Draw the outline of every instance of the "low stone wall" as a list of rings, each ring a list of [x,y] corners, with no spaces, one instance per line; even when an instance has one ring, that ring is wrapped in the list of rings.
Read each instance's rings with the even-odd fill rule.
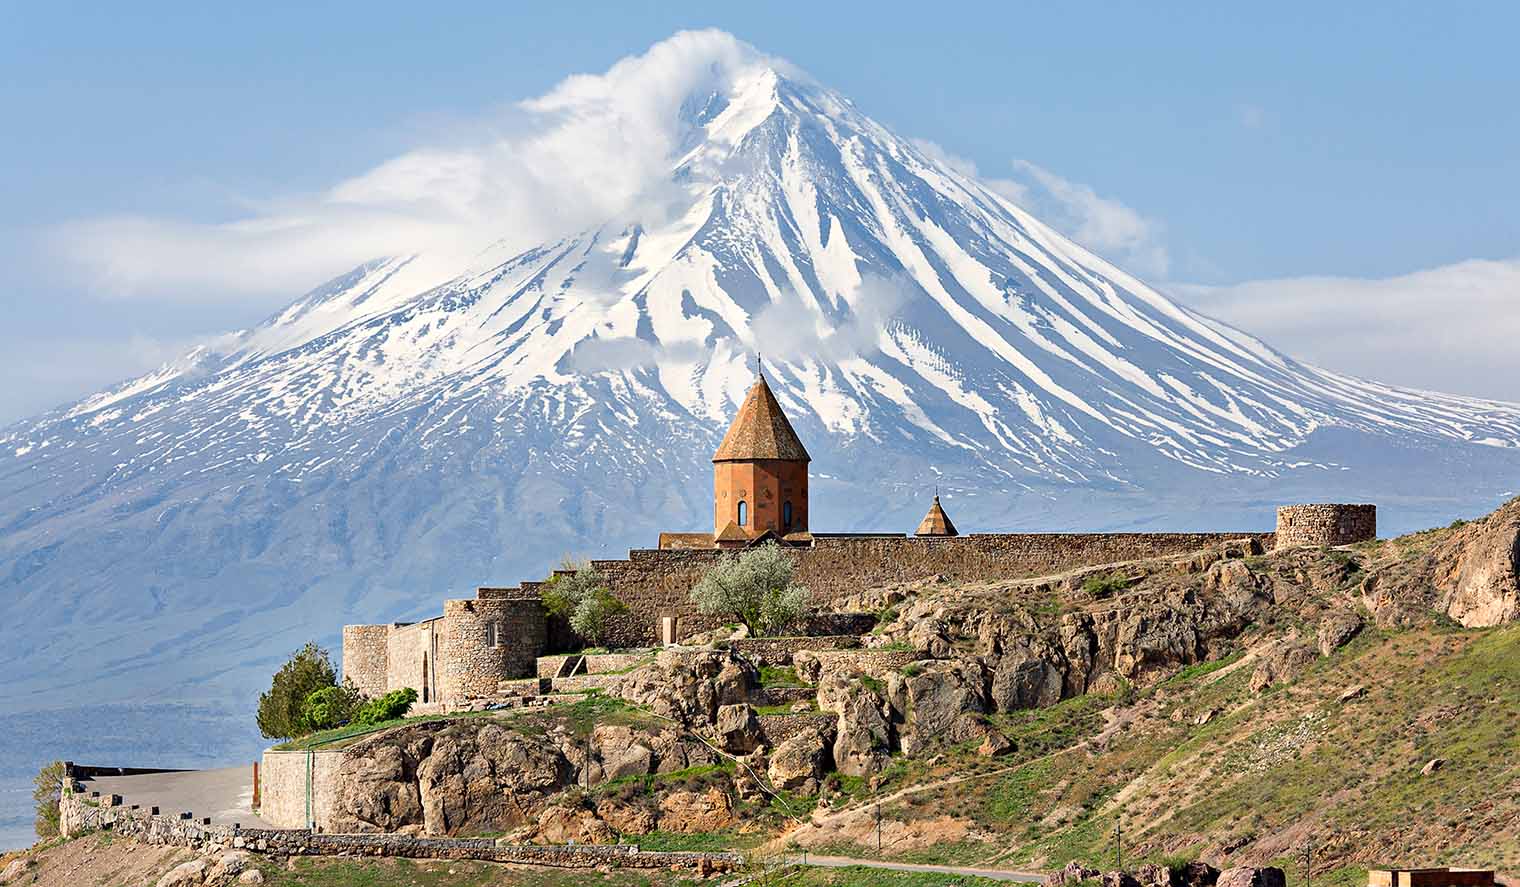
[[[836,650],[857,648],[860,643],[856,635],[813,637],[809,636],[787,637],[749,638],[729,642],[731,650],[745,657],[758,666],[782,666],[791,664],[795,653],[802,650]]]
[[[1277,509],[1277,530],[1275,536],[1275,547],[1284,548],[1301,545],[1343,545],[1375,539],[1377,535],[1376,506],[1368,504],[1311,504],[1284,506]]]
[[[762,687],[750,692],[750,704],[757,706],[769,706],[790,705],[799,702],[812,702],[816,700],[817,692],[816,688],[810,687]]]
[[[882,680],[922,657],[916,651],[847,650],[843,651],[802,651],[793,659],[798,676],[809,683],[816,683],[821,675],[841,670],[851,673],[858,673]]]
[[[491,839],[427,838],[398,835],[321,834],[304,829],[278,830],[212,825],[150,814],[117,806],[92,804],[67,791],[59,804],[64,835],[71,836],[94,830],[107,830],[141,843],[183,847],[203,851],[211,849],[244,849],[261,853],[289,855],[369,856],[427,859],[464,859],[563,868],[594,868],[609,867],[654,870],[686,869],[702,874],[738,870],[744,858],[734,853],[643,851],[632,845],[600,846],[593,845],[553,846],[506,844]]]
[[[343,756],[342,751],[281,751],[269,750],[264,753],[259,771],[260,817],[263,821],[278,828],[300,829],[315,824],[319,830],[329,827],[333,821],[337,807],[337,775]]]
[[[833,735],[837,718],[833,714],[823,713],[797,713],[791,714],[758,715],[760,729],[767,744],[773,748],[792,736],[811,728],[816,728],[826,737]]]

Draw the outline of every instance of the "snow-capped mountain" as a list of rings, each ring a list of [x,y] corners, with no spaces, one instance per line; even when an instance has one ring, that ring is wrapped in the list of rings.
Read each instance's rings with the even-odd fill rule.
[[[676,103],[661,174],[633,208],[524,251],[497,242],[451,268],[425,253],[378,259],[320,287],[257,327],[146,376],[0,433],[0,651],[12,706],[43,705],[56,690],[201,693],[253,687],[272,661],[311,636],[331,640],[343,622],[414,618],[478,584],[533,578],[565,553],[615,556],[666,529],[704,529],[710,516],[710,456],[762,357],[772,386],[812,452],[814,529],[911,531],[936,485],[960,529],[1269,528],[1275,503],[1311,499],[1379,501],[1386,531],[1484,509],[1520,484],[1520,406],[1383,386],[1303,365],[1248,336],[1188,310],[867,117],[845,98],[748,49],[711,68]]]

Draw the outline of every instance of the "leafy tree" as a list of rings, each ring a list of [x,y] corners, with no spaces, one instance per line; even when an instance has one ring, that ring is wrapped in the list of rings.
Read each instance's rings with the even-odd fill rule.
[[[418,698],[418,692],[411,687],[391,691],[376,699],[369,700],[359,707],[352,720],[353,725],[369,726],[404,717]]]
[[[627,612],[627,606],[603,585],[592,589],[581,598],[569,620],[572,629],[579,635],[595,645],[600,645],[605,641],[610,617]]]
[[[270,690],[260,696],[256,722],[264,738],[289,739],[307,734],[304,718],[306,702],[313,693],[324,688],[337,687],[336,672],[327,651],[312,643],[307,643],[302,649],[294,653],[273,677]]]
[[[577,634],[593,644],[600,644],[605,638],[610,617],[627,611],[627,607],[609,590],[604,576],[584,561],[579,562],[566,558],[560,568],[576,572],[555,575],[547,584],[542,593],[545,608],[550,614],[566,619]]]
[[[306,733],[334,728],[349,723],[353,718],[356,712],[365,701],[364,697],[350,681],[346,681],[340,686],[321,687],[309,694],[303,703],[301,717],[301,729]]]
[[[39,838],[48,838],[57,836],[60,832],[61,817],[60,804],[63,786],[68,777],[63,761],[55,761],[44,766],[35,778],[33,798],[36,803],[35,831]]]
[[[703,615],[734,618],[747,627],[751,636],[772,635],[797,622],[807,610],[810,595],[807,589],[793,581],[794,564],[791,558],[773,541],[737,554],[725,556],[707,572],[690,593],[690,599]]]

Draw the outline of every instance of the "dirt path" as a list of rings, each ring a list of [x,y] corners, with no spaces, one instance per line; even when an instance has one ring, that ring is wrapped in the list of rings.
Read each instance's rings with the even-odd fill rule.
[[[1040,873],[1022,871],[890,862],[886,861],[807,854],[804,865],[831,868],[860,867],[911,873],[933,873],[963,876],[973,876],[991,880],[1028,883],[1042,883],[1045,876]]]

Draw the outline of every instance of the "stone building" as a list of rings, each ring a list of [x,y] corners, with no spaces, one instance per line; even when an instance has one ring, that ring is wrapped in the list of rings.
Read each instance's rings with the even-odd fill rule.
[[[797,576],[824,612],[828,602],[872,585],[940,576],[956,582],[1013,579],[1057,572],[1079,566],[1179,554],[1251,536],[1265,547],[1305,544],[1340,545],[1375,536],[1375,508],[1364,505],[1286,506],[1278,511],[1278,533],[959,533],[936,493],[915,533],[824,533],[810,529],[808,453],[762,374],[758,375],[714,456],[712,531],[659,533],[658,548],[630,551],[625,559],[593,561],[591,565],[630,611],[612,620],[611,643],[628,648],[675,641],[712,627],[714,621],[695,612],[688,595],[705,571],[731,550],[775,541],[794,558]],[[437,710],[495,696],[506,682],[535,677],[535,662],[564,627],[552,631],[542,601],[543,581],[526,581],[515,587],[481,587],[473,599],[445,600],[442,615],[419,623],[346,626],[343,631],[343,671],[363,693],[373,696],[406,686],[418,690],[419,701]]]

